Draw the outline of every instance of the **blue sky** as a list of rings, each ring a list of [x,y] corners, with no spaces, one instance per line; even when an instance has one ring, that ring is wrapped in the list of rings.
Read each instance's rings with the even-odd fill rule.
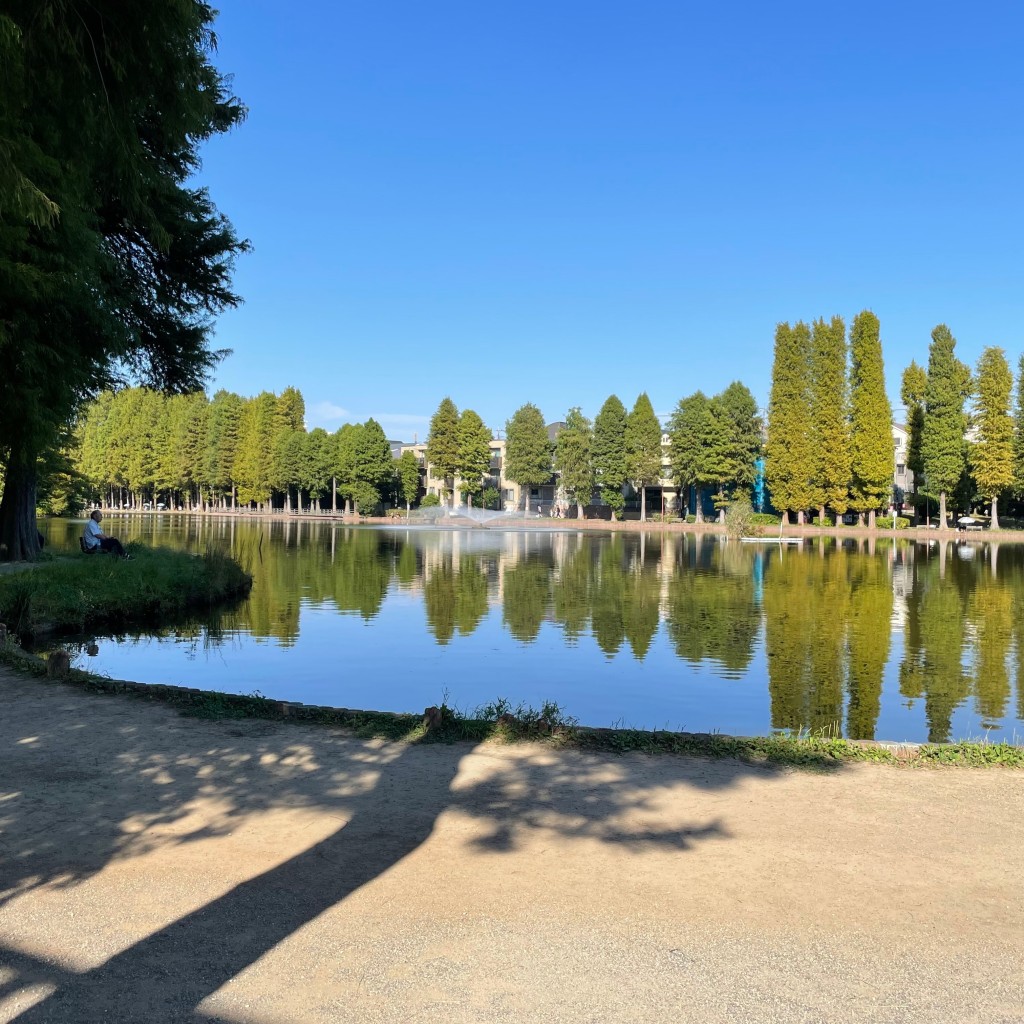
[[[1002,345],[1014,366],[1023,350],[1024,217],[1022,207],[1024,64],[1018,57],[1024,11],[1018,4],[876,3],[505,2],[309,1],[298,9],[275,0],[220,0],[218,64],[251,111],[242,128],[207,145],[200,179],[255,250],[239,261],[235,283],[246,304],[221,318],[215,344],[234,349],[211,383],[248,395],[292,385],[304,392],[309,427],[377,417],[391,438],[425,437],[431,413],[446,394],[500,431],[517,406],[532,400],[554,421],[576,404],[591,418],[613,391],[629,408],[643,390],[663,416],[697,388],[712,394],[738,378],[766,403],[776,322],[873,310],[880,317],[890,399],[898,403],[899,375],[912,358],[925,363],[931,328],[948,322],[962,358],[973,365],[986,345]]]

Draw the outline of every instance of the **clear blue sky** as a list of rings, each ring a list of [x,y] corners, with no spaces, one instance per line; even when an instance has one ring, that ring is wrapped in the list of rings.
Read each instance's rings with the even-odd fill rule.
[[[251,111],[241,129],[206,146],[202,180],[255,251],[239,261],[235,283],[246,304],[221,318],[215,343],[234,349],[212,383],[248,395],[293,384],[304,393],[310,427],[377,417],[391,438],[425,437],[430,416],[445,394],[498,430],[518,406],[531,400],[553,421],[577,404],[592,418],[612,391],[628,406],[646,389],[660,415],[698,387],[711,394],[738,378],[766,403],[776,322],[873,310],[880,317],[890,397],[897,404],[900,372],[912,357],[925,363],[931,328],[946,321],[972,366],[986,345],[1002,345],[1015,366],[1024,346],[1024,216],[1022,210],[1024,63],[1020,58],[1024,10],[1018,3],[732,3],[448,0],[311,0],[297,8],[274,0],[219,0],[219,64]]]

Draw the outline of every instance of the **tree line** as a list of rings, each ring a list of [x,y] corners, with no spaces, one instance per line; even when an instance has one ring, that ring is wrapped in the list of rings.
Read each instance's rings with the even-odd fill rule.
[[[903,499],[893,488],[894,449],[891,428],[892,410],[886,393],[879,321],[869,310],[855,316],[848,338],[843,318],[779,324],[776,330],[764,471],[774,506],[787,517],[793,512],[802,524],[807,510],[815,509],[823,525],[829,513],[837,517],[852,511],[873,526],[876,510]],[[1003,348],[985,347],[974,371],[955,356],[955,339],[946,324],[932,331],[927,369],[912,361],[902,374],[901,400],[906,409],[908,440],[906,464],[915,491],[938,502],[940,523],[948,526],[947,499],[966,512],[978,500],[988,503],[992,527],[998,527],[999,498],[1024,498],[1024,356],[1020,361],[1016,405],[1013,409],[1013,376]]]
[[[571,407],[552,442],[541,410],[531,402],[519,407],[505,425],[504,478],[521,486],[524,508],[531,488],[546,484],[557,474],[559,489],[581,518],[594,499],[610,507],[614,518],[623,513],[627,483],[640,495],[640,519],[646,520],[646,488],[660,484],[667,473],[663,460],[663,432],[669,436],[668,473],[681,490],[715,486],[718,503],[724,507],[735,490],[752,484],[761,447],[762,425],[752,393],[741,382],[736,382],[711,399],[699,391],[680,401],[664,429],[646,393],[640,393],[629,413],[617,395],[608,396],[593,422],[577,407]],[[470,499],[481,490],[481,476],[490,464],[489,433],[472,409],[460,414],[450,398],[445,398],[432,418],[425,454],[435,476],[444,481],[445,496],[453,501],[458,477],[460,491]],[[699,495],[695,505],[701,518]]]
[[[298,390],[288,386],[278,396],[268,391],[248,399],[222,389],[210,399],[202,392],[169,396],[142,387],[104,393],[86,407],[78,425],[73,462],[86,483],[88,497],[108,505],[138,507],[166,496],[168,504],[191,509],[221,509],[255,505],[262,510],[277,497],[287,511],[307,503],[317,511],[326,506],[372,510],[383,496],[411,483],[398,477],[390,446],[381,426],[372,418],[361,424],[346,424],[332,434],[321,428],[304,429],[304,399]],[[412,487],[418,487],[418,469],[414,459]]]
[[[975,497],[988,503],[991,527],[998,528],[999,499],[1024,499],[1024,355],[1019,359],[1016,404],[1013,400],[1013,374],[1003,348],[992,346],[983,349],[973,374],[969,366],[955,357],[956,340],[946,325],[939,325],[932,331],[927,369],[912,361],[901,377],[901,398],[906,407],[909,433],[907,468],[921,479],[922,490],[938,499],[940,524],[947,525],[946,497],[953,496],[957,506],[969,508]]]

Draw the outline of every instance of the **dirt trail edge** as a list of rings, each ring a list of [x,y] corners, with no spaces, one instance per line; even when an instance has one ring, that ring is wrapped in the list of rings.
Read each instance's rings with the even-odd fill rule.
[[[407,745],[357,739],[337,729],[256,720],[198,721],[163,706],[49,684],[0,669],[0,1022],[293,1024],[349,1022],[799,1022],[1024,1021],[1024,778],[1020,772],[844,765],[824,773],[756,766],[734,761],[556,752],[539,745]]]

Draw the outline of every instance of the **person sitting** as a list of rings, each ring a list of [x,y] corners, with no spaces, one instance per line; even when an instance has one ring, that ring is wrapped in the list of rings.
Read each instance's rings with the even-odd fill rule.
[[[98,550],[104,552],[111,552],[118,556],[126,559],[130,557],[126,552],[118,539],[107,536],[100,528],[99,524],[102,518],[102,512],[97,509],[92,512],[86,524],[82,537],[83,548],[88,553],[92,553]]]

